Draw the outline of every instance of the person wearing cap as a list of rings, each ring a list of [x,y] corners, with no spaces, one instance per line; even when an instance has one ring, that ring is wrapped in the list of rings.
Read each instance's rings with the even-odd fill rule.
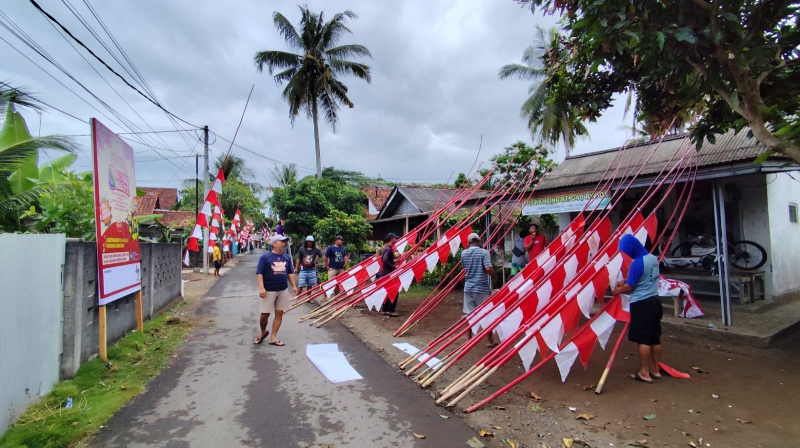
[[[384,239],[384,246],[382,256],[382,270],[376,278],[376,279],[390,274],[396,267],[395,262],[398,255],[394,250],[394,245],[396,242],[398,237],[393,233],[388,233]],[[399,291],[397,296],[393,302],[387,297],[383,303],[380,312],[387,317],[395,317],[400,316],[395,312],[399,296]]]
[[[299,280],[298,284],[301,294],[304,288],[307,290],[312,287],[317,285],[317,269],[316,271],[317,262],[323,255],[320,249],[316,247],[314,237],[310,235],[306,238],[304,245],[298,251],[297,260],[296,264],[299,268]]]
[[[254,344],[260,344],[270,333],[266,330],[270,314],[275,313],[272,328],[272,334],[269,340],[269,345],[280,346],[286,345],[276,338],[281,325],[283,313],[289,309],[292,296],[289,290],[290,283],[295,295],[299,292],[294,279],[294,269],[291,258],[284,252],[290,238],[282,235],[274,235],[270,240],[273,249],[261,256],[256,270],[261,301],[259,309],[260,313],[260,332],[254,340]]]
[[[335,278],[344,271],[350,256],[343,245],[343,236],[337,235],[334,240],[334,243],[326,249],[324,258],[325,262],[325,268],[328,274],[328,280]]]
[[[463,303],[463,310],[464,314],[469,314],[488,299],[491,293],[489,282],[489,275],[497,282],[497,275],[491,262],[489,251],[481,247],[480,236],[476,233],[472,233],[468,235],[469,247],[461,252],[461,263],[465,273],[465,281]],[[493,339],[491,332],[487,336],[487,347],[495,347],[497,344]],[[473,337],[472,329],[470,327],[469,334],[469,338]]]
[[[628,335],[629,341],[638,344],[638,355],[640,359],[640,370],[629,377],[646,383],[653,383],[655,379],[661,379],[659,364],[662,352],[660,339],[662,332],[660,322],[663,316],[663,307],[658,295],[659,273],[659,265],[658,258],[648,252],[637,238],[632,235],[623,235],[618,244],[619,251],[632,259],[626,280],[616,284],[612,291],[612,295],[627,294],[630,301],[630,325]]]

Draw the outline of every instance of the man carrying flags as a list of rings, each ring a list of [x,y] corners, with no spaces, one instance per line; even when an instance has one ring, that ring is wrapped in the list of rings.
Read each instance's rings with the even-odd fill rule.
[[[648,383],[654,383],[653,379],[661,379],[659,364],[661,357],[661,344],[660,339],[662,331],[660,322],[663,316],[663,308],[658,295],[659,275],[658,258],[647,251],[642,245],[637,238],[632,235],[624,235],[619,242],[619,250],[632,259],[626,281],[618,283],[612,292],[613,295],[626,294],[630,297],[630,327],[628,335],[629,340],[638,344],[638,351],[641,367],[637,373],[629,375],[633,379]]]
[[[283,313],[289,309],[292,295],[287,287],[291,284],[295,296],[299,292],[294,279],[294,270],[291,258],[284,252],[289,238],[281,235],[276,235],[271,238],[272,250],[261,256],[256,270],[261,301],[260,308],[260,333],[254,340],[254,344],[261,344],[268,335],[267,326],[270,314],[275,313],[272,328],[272,336],[269,341],[269,345],[281,346],[286,345],[276,338],[281,325]]]
[[[463,304],[463,311],[465,315],[470,313],[481,304],[487,300],[491,294],[488,278],[491,275],[494,280],[497,281],[497,275],[491,262],[491,258],[489,252],[485,249],[481,247],[479,234],[475,233],[471,233],[468,237],[469,247],[461,252],[461,262],[466,275],[465,280]],[[493,339],[491,331],[486,337],[487,343],[487,347],[494,347],[498,345]],[[469,334],[469,338],[473,337],[472,329],[470,327]]]

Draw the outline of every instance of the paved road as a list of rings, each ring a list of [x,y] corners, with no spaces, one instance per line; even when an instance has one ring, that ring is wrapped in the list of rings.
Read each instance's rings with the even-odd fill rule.
[[[308,447],[312,446],[355,447],[461,447],[476,434],[458,418],[442,419],[436,414],[449,412],[434,406],[433,400],[411,381],[399,373],[336,321],[318,329],[297,323],[303,308],[292,311],[284,321],[279,337],[287,346],[252,345],[256,329],[258,302],[255,268],[260,251],[245,257],[210,290],[197,311],[202,321],[209,323],[192,332],[192,338],[180,349],[178,359],[151,383],[146,392],[116,414],[89,445],[95,447]],[[310,363],[305,354],[306,344],[335,342],[364,379],[333,385]],[[425,440],[414,439],[412,432],[427,435]]]

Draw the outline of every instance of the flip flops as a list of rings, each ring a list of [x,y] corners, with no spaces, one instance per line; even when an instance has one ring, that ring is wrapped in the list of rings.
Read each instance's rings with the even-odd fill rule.
[[[269,331],[267,331],[264,335],[264,336],[260,338],[257,335],[255,338],[253,343],[255,344],[253,345],[258,345],[262,343],[265,338],[269,335]]]
[[[635,380],[650,384],[652,384],[655,382],[651,379],[652,380],[647,380],[641,377],[637,371],[637,373],[630,375],[630,378]]]
[[[285,343],[284,343],[279,340],[277,341],[268,343],[269,345],[278,346],[280,347],[285,346]]]

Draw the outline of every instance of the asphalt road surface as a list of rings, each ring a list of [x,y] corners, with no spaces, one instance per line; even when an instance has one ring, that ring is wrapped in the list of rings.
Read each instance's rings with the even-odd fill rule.
[[[176,361],[150,383],[147,391],[117,413],[88,445],[94,447],[336,447],[459,447],[476,434],[458,418],[443,419],[439,414],[453,416],[448,411],[434,406],[434,400],[409,379],[399,373],[336,321],[318,329],[297,321],[309,308],[301,307],[286,315],[279,336],[286,346],[252,345],[257,330],[258,300],[255,267],[262,250],[254,255],[246,256],[211,289],[197,310],[199,320],[205,324],[191,333],[191,338],[179,351]],[[337,343],[351,364],[365,379],[332,385],[305,356],[306,344]],[[426,435],[426,439],[416,439],[412,433]]]

